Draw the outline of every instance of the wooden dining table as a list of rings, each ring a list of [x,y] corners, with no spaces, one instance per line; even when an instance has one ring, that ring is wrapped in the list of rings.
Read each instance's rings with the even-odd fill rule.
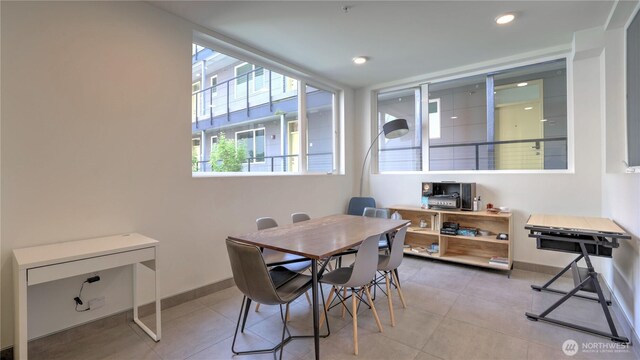
[[[313,321],[315,358],[319,360],[319,323],[318,286],[318,262],[356,246],[369,237],[393,231],[407,224],[409,220],[398,220],[339,214],[327,216],[296,223],[239,235],[234,235],[227,237],[232,240],[275,250],[290,254],[298,255],[311,259]]]

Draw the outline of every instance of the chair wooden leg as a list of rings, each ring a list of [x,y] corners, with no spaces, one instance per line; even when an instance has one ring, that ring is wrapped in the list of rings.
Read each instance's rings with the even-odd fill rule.
[[[393,309],[392,299],[391,292],[390,281],[389,277],[392,276],[387,272],[386,271],[384,275],[385,277],[386,287],[388,302],[389,309],[391,322],[392,327],[396,326],[395,325],[395,319]]]
[[[344,319],[346,315],[346,307],[347,305],[343,303],[341,317]],[[345,288],[343,288],[343,300],[346,300],[347,296],[347,289]]]
[[[402,301],[403,308],[406,308],[406,304],[401,288],[400,284],[396,275],[394,271],[391,271],[392,276],[394,281],[396,285],[397,290],[400,297],[401,303]]]
[[[380,332],[383,332],[383,329],[380,320],[373,302],[372,299],[368,286],[364,286],[364,290],[372,309],[376,323]]]
[[[354,351],[354,355],[358,355],[358,344],[357,323],[357,304],[355,290],[352,290],[352,309],[353,329]]]
[[[321,329],[324,323],[325,319],[325,312],[329,310],[329,306],[333,298],[333,296],[336,290],[336,286],[332,286],[330,293],[329,293],[327,301],[325,303],[325,310],[326,311],[322,312],[321,317],[319,323],[319,329]]]
[[[312,304],[312,303],[308,293],[308,292],[309,291],[305,292],[305,294],[307,301],[310,307]]]
[[[259,312],[260,303],[256,303],[255,310],[255,312]]]

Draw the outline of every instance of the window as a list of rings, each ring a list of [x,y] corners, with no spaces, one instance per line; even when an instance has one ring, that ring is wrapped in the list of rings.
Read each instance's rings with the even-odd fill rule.
[[[430,171],[447,170],[470,170],[475,169],[476,161],[475,147],[467,144],[487,142],[487,126],[486,75],[480,75],[443,82],[426,85],[428,99],[439,99],[440,107],[440,127],[441,133],[439,138],[429,139],[428,154],[428,165]],[[486,161],[486,156],[481,159]]]
[[[265,129],[263,128],[236,132],[236,146],[243,146],[247,152],[247,159],[252,163],[263,163],[265,160]]]
[[[247,97],[247,86],[249,87],[249,91],[256,92],[266,89],[266,85],[264,77],[264,69],[248,63],[244,63],[235,67],[235,74],[236,78],[235,83],[235,97]]]
[[[193,138],[203,139],[199,159],[200,166],[194,168],[194,172],[207,173],[231,172],[244,173],[331,173],[341,170],[336,149],[340,149],[337,92],[333,90],[306,85],[302,87],[297,79],[263,68],[248,61],[234,58],[204,46],[192,63],[192,82],[199,95],[192,97],[193,116],[191,126]],[[306,98],[303,116],[299,115],[298,100],[301,95]],[[302,136],[300,131],[304,131],[306,136]],[[306,144],[302,142],[306,138]]]
[[[255,69],[255,65],[254,67],[254,71],[253,75],[254,79],[253,88],[254,92],[260,91],[266,89],[266,84],[264,78],[264,69],[262,68]]]
[[[214,95],[217,93],[217,75],[214,75],[210,77],[210,84],[211,90]]]
[[[429,139],[439,139],[441,136],[441,129],[440,106],[440,99],[429,99],[428,117],[429,135]]]
[[[379,171],[383,172],[392,171],[420,171],[422,168],[422,143],[421,98],[421,91],[418,87],[397,91],[378,94],[378,126],[380,130],[385,123],[398,118],[406,118],[409,129],[409,133],[399,138],[388,140],[382,134],[378,141],[378,149]]]
[[[235,66],[236,87],[240,85],[245,84],[250,80],[250,74],[249,74],[253,69],[253,64],[244,63],[239,65]]]
[[[566,59],[554,61],[440,82],[435,81],[418,87],[378,94],[378,129],[386,122],[396,118],[406,118],[411,132],[403,137],[396,139],[379,141],[378,171],[418,171],[422,168],[432,171],[471,170],[544,170],[567,169],[567,110]],[[429,118],[427,124],[420,124],[420,113]],[[425,149],[421,143],[423,138],[429,141]],[[420,110],[420,104],[428,104],[428,109]]]
[[[218,136],[212,136],[210,142],[210,146],[211,152],[215,151],[215,149],[218,143]]]
[[[297,89],[298,82],[294,79],[289,77],[284,77],[285,86],[285,92],[287,92],[296,91]]]
[[[333,140],[335,123],[334,118],[334,106],[335,98],[333,92],[322,90],[308,85],[306,86],[307,102],[307,171],[326,173],[333,172],[334,168],[333,148],[334,144]]]
[[[287,140],[286,142],[287,146],[286,161],[285,166],[287,167],[285,171],[295,172],[299,172],[299,155],[300,153],[299,120],[287,121]]]
[[[201,96],[199,96],[200,86],[200,81],[196,81],[198,82],[192,83],[192,120],[195,120],[197,116],[198,108],[200,108]]]
[[[192,172],[199,171],[200,160],[201,158],[201,154],[200,139],[198,138],[192,138]]]

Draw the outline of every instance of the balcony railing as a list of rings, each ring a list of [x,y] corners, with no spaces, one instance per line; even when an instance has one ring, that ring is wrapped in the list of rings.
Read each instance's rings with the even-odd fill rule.
[[[267,104],[269,105],[269,111],[274,112],[274,104],[279,101],[297,96],[297,80],[296,85],[287,87],[287,77],[263,68],[259,68],[209,87],[192,93],[193,105],[192,120],[198,126],[200,121],[209,120],[213,125],[213,118],[226,114],[226,119],[230,120],[230,113],[241,110],[246,110],[249,117],[251,107]],[[262,86],[256,84],[262,82]]]
[[[298,171],[299,163],[295,164],[291,162],[297,162],[299,155],[295,154],[293,155],[282,155],[251,157],[247,157],[244,162],[242,172],[281,172]],[[307,154],[308,169],[312,172],[331,172],[333,168],[333,154],[330,152]],[[196,172],[202,172],[211,171],[209,160],[197,161],[197,169],[192,169]]]
[[[555,137],[551,138],[544,138],[451,144],[433,145],[429,146],[430,154],[430,170],[490,170],[513,169],[526,169],[527,164],[540,164],[543,169],[566,169],[567,159],[567,137]],[[404,147],[380,149],[380,171],[420,171],[422,162],[422,153],[420,145],[412,147]]]

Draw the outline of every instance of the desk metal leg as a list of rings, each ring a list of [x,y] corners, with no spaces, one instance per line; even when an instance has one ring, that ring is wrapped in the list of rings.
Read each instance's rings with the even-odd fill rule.
[[[139,263],[133,264],[132,274],[133,278],[132,285],[133,283],[133,319],[136,324],[156,342],[160,341],[161,331],[161,310],[159,292],[159,280],[157,264],[157,257],[153,264],[145,263],[146,266],[154,270],[155,282],[155,298],[156,320],[156,334],[145,324],[139,319],[138,306],[139,301],[137,292],[138,288],[138,281],[137,279]]]
[[[571,268],[572,264],[580,261],[584,256],[582,253],[576,259],[564,268],[557,274],[545,284],[541,286],[535,285],[531,285],[532,290],[550,292],[565,295],[568,293],[565,291],[554,289],[548,287],[552,284],[563,275]],[[572,296],[584,299],[594,301],[599,301],[599,299],[597,298],[580,294],[575,294]],[[606,305],[611,305],[611,301],[605,299]]]
[[[596,335],[607,337],[616,342],[626,343],[630,342],[628,338],[619,336],[616,329],[601,288],[598,281],[596,273],[591,263],[584,243],[580,243],[581,250],[583,254],[576,259],[572,264],[584,257],[589,274],[582,282],[569,292],[553,291],[559,293],[564,293],[564,296],[539,315],[527,312],[525,314],[528,319],[534,321],[539,320],[571,328]],[[580,296],[580,297],[598,301],[600,304],[604,313],[611,332],[607,333],[602,331],[546,317],[555,309],[570,298],[574,296],[578,297],[576,293],[586,287],[588,283],[592,284],[596,291],[598,298],[596,299],[589,297]],[[541,290],[546,288],[550,284],[558,278],[571,267],[571,263],[567,268],[563,269],[559,274],[541,288]]]
[[[312,259],[311,263],[312,281],[312,295],[313,317],[314,337],[315,359],[319,360],[319,319],[318,294],[318,268],[316,259]]]

